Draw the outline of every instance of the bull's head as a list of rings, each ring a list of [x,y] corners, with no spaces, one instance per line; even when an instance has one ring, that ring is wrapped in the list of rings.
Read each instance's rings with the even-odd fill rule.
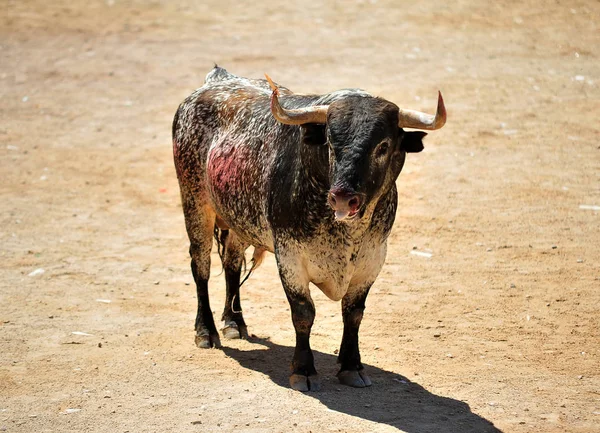
[[[350,96],[338,100],[328,105],[313,106],[297,109],[284,109],[279,103],[277,86],[267,77],[272,88],[271,109],[273,115],[280,123],[310,127],[318,124],[324,131],[323,140],[329,147],[329,158],[330,188],[328,196],[329,204],[335,212],[336,220],[348,220],[363,216],[365,209],[389,191],[402,169],[407,152],[419,152],[423,149],[422,138],[427,134],[419,131],[405,132],[403,128],[411,128],[425,130],[436,130],[445,125],[446,113],[441,93],[439,93],[436,116],[412,110],[401,109],[391,102],[376,97]]]

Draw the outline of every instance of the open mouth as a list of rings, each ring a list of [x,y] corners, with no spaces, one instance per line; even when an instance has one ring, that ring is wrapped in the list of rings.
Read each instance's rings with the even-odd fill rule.
[[[350,211],[346,210],[336,210],[335,213],[335,220],[338,221],[346,221],[356,219],[358,214],[358,209]]]

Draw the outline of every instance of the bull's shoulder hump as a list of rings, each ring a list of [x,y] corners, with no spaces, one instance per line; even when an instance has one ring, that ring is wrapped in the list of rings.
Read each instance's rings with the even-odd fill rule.
[[[316,103],[325,105],[336,101],[342,99],[352,96],[369,97],[374,97],[371,94],[361,89],[355,88],[351,88],[347,89],[342,89],[331,92],[327,94],[322,95]]]
[[[207,83],[223,81],[239,78],[235,75],[230,73],[225,69],[215,65],[215,67],[206,75],[205,80],[205,84]]]

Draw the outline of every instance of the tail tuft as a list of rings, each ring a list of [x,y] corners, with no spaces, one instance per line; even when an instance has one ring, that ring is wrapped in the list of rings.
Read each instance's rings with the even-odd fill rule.
[[[263,262],[266,256],[267,251],[266,249],[258,248],[255,247],[252,259],[252,262],[251,271],[253,271],[259,267]]]
[[[254,270],[256,270],[263,262],[266,255],[267,250],[265,249],[255,247],[251,261],[252,263],[251,267],[246,274],[240,284],[240,288],[250,276]]]

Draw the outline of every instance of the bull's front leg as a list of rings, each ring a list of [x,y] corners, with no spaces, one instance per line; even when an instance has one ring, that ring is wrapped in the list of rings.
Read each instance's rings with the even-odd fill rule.
[[[337,376],[339,380],[342,384],[354,387],[367,387],[372,385],[371,381],[364,371],[360,356],[358,336],[359,328],[362,320],[365,307],[365,301],[371,285],[355,290],[350,290],[342,299],[342,311],[344,328],[341,346],[339,353],[338,362],[341,366],[340,370]]]
[[[296,335],[296,345],[291,366],[290,387],[299,391],[320,391],[320,381],[314,365],[314,359],[310,344],[310,334],[315,315],[315,308],[309,291],[308,280],[302,277],[303,271],[300,267],[283,263],[278,256],[278,266],[283,286],[290,305],[292,319]]]

